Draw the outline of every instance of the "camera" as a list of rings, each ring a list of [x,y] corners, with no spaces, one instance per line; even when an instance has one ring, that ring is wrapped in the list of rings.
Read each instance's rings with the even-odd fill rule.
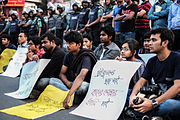
[[[136,105],[142,104],[144,101],[142,100],[141,99],[139,103],[139,97],[135,97],[137,98],[133,100],[133,103]]]
[[[157,84],[153,84],[151,85],[142,87],[140,90],[140,91],[142,94],[153,95],[151,94],[159,95],[159,91],[160,89],[158,85]]]

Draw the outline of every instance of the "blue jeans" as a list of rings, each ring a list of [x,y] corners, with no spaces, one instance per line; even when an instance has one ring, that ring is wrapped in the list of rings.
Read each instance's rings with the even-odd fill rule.
[[[159,116],[163,117],[164,120],[179,120],[180,116],[180,99],[169,99],[167,100],[161,104],[159,105],[160,106],[152,110],[153,114],[153,116]],[[128,106],[129,104],[129,98],[131,94],[132,90],[128,90],[128,93],[125,106]],[[135,110],[135,114],[138,116],[143,116],[143,114],[136,111]]]
[[[119,37],[120,37],[120,41],[121,43],[125,41],[125,40],[134,39],[135,39],[135,32],[120,32]]]
[[[64,91],[68,91],[70,89],[66,87],[66,86],[60,79],[56,78],[51,78],[49,82],[49,84],[50,84]],[[87,93],[89,85],[90,84],[86,82],[82,82],[81,86],[80,86],[76,92],[77,95],[85,95]]]

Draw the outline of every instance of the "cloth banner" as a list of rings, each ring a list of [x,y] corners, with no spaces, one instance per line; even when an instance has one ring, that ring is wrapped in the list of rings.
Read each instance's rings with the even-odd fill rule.
[[[96,64],[93,69],[91,80],[87,95],[83,101],[74,111],[73,111],[69,113],[73,114],[93,119],[110,120],[117,120],[123,109],[125,103],[128,90],[128,88],[130,80],[134,74],[141,64],[140,62],[133,62],[113,60],[101,60],[96,63]]]
[[[16,51],[17,50],[7,48],[1,53],[0,57],[1,55],[0,60],[0,73],[4,72],[3,69],[3,67],[9,64],[10,57],[11,58],[12,58]]]
[[[25,105],[16,106],[11,108],[3,109],[5,110],[0,110],[0,112],[3,112],[8,114],[17,116],[28,119],[35,119],[46,115],[51,114],[61,109],[64,109],[63,104],[63,102],[67,95],[69,91],[63,91],[51,85],[48,85],[45,90],[44,90],[40,96],[37,101],[31,103],[23,104]],[[72,95],[69,105],[72,106],[73,98],[73,96]]]
[[[7,68],[5,72],[0,75],[11,77],[17,77],[19,74],[22,67],[22,65],[25,61],[27,56],[26,53],[28,52],[28,48],[18,48],[16,52],[13,57],[13,58],[9,63]]]
[[[19,89],[17,91],[10,93],[5,93],[5,95],[13,97],[19,99],[23,99],[28,98],[34,86],[40,75],[48,63],[49,63],[50,59],[40,59],[38,62],[34,61],[26,63],[23,67],[21,77],[20,75]]]
[[[146,65],[148,61],[148,60],[153,57],[157,55],[155,54],[138,54],[143,60],[145,63]]]

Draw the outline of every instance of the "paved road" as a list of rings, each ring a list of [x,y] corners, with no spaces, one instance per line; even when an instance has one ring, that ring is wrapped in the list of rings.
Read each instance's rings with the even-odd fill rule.
[[[15,99],[11,97],[4,95],[4,93],[7,93],[15,91],[18,89],[19,78],[12,78],[0,76],[0,110],[7,108],[13,107],[19,105],[27,103],[34,100],[30,99],[21,100]],[[67,110],[62,110],[57,112],[50,115],[45,116],[37,119],[35,120],[89,120],[91,119],[80,117],[81,116],[76,116],[68,113],[77,107],[78,106],[75,106]],[[0,112],[0,120],[27,120],[25,119],[18,117],[6,114]]]

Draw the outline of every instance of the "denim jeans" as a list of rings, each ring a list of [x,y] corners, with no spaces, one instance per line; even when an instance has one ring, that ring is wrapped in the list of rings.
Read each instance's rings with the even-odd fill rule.
[[[180,116],[180,99],[169,99],[167,100],[161,104],[159,105],[160,106],[152,110],[153,114],[153,116],[158,116],[163,117],[164,120],[179,120]],[[132,90],[128,90],[128,93],[125,106],[128,106],[129,104],[129,98],[131,94]],[[135,114],[138,116],[143,116],[143,114],[136,111],[135,110]]]
[[[49,82],[49,84],[50,84],[64,91],[68,91],[69,90],[66,86],[60,79],[56,78],[51,78]],[[90,84],[86,82],[82,82],[81,86],[80,86],[76,92],[77,95],[85,95],[87,93],[89,85]]]
[[[120,37],[120,41],[121,43],[125,41],[125,40],[134,39],[135,39],[135,32],[120,32],[119,37]]]

